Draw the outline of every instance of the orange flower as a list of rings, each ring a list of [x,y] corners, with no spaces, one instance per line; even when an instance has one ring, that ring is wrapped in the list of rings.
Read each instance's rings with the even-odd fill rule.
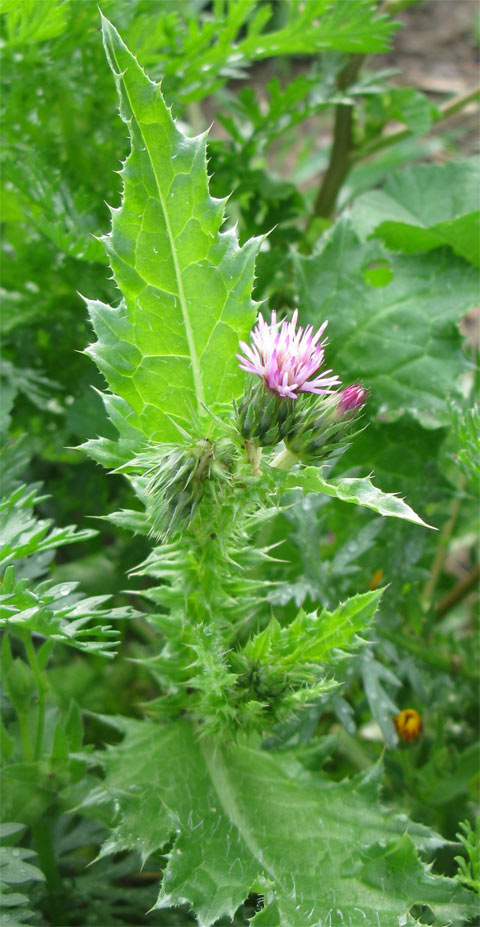
[[[393,720],[398,734],[404,741],[417,740],[423,728],[422,718],[417,710],[413,709],[405,709],[395,716]]]

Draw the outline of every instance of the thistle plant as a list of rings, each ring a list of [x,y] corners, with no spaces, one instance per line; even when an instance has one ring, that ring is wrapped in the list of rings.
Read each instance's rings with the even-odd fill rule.
[[[43,0],[41,16],[31,0],[19,11],[7,2],[3,13],[13,157],[6,156],[6,224],[13,231],[8,268],[7,358],[0,371],[11,435],[1,456],[10,485],[0,508],[4,705],[0,736],[5,768],[4,838],[20,847],[7,846],[0,905],[29,923],[28,897],[54,927],[85,923],[262,927],[397,926],[424,921],[458,927],[476,915],[471,889],[479,889],[470,829],[456,879],[439,875],[440,861],[452,855],[457,820],[471,817],[477,759],[468,743],[474,729],[471,599],[477,566],[451,591],[443,560],[448,546],[471,545],[476,421],[466,404],[470,381],[456,325],[477,297],[474,199],[479,175],[472,162],[416,166],[415,134],[430,132],[442,112],[418,92],[360,72],[363,57],[386,51],[397,27],[389,6],[365,0],[217,1],[207,4],[108,0],[108,13],[123,32],[102,17],[105,62],[92,0]],[[302,119],[324,119],[329,106],[334,116],[330,162],[316,194],[267,168]],[[261,103],[245,80],[251,61],[301,55],[301,73],[268,82]],[[30,471],[50,480],[48,500],[34,485],[19,485],[11,453],[23,425]],[[381,153],[391,142],[388,119],[405,120],[409,169],[394,171]],[[228,139],[195,133],[204,95],[215,95]],[[83,348],[91,336],[77,290],[84,292],[95,341],[62,369],[57,340]],[[358,195],[357,162],[373,153],[374,189]],[[35,318],[47,376],[42,377],[23,329]],[[73,513],[101,516],[99,531],[66,529]],[[339,184],[349,174],[348,210],[334,216]],[[89,542],[75,561],[58,546]],[[19,895],[16,884],[43,879],[47,882]],[[116,87],[124,129],[114,114]],[[26,158],[30,136],[36,158]]]
[[[141,733],[157,745],[167,738],[183,761],[210,776],[225,808],[233,799],[233,757],[244,763],[243,749],[253,751],[266,735],[336,688],[336,667],[366,644],[383,590],[358,591],[329,610],[320,602],[285,619],[270,604],[268,592],[281,592],[282,580],[272,576],[282,552],[268,542],[268,526],[301,493],[321,493],[426,527],[421,518],[400,498],[375,488],[369,477],[325,476],[350,439],[369,392],[357,382],[341,389],[342,370],[325,369],[327,323],[299,325],[299,311],[266,320],[251,295],[258,239],[239,246],[234,230],[222,231],[225,203],[209,196],[204,138],[185,138],[165,105],[159,87],[145,76],[111,24],[104,20],[104,42],[120,95],[122,116],[131,134],[132,150],[123,167],[124,192],[121,208],[112,211],[112,230],[104,242],[122,298],[117,308],[90,301],[90,315],[99,340],[89,349],[109,384],[104,404],[119,432],[118,442],[89,441],[86,450],[126,475],[143,509],[112,514],[113,522],[154,538],[153,550],[134,572],[154,582],[144,593],[155,608],[147,619],[159,635],[159,648],[147,662],[157,693],[146,709],[154,720]],[[183,868],[181,836],[164,877],[159,907],[192,898],[202,925],[237,907],[245,893],[245,881],[213,905],[205,886],[198,891]],[[274,923],[315,924],[323,917],[314,898],[293,911],[285,892],[252,857],[253,838],[246,854],[238,846],[231,851],[249,869],[248,884],[261,892]],[[129,845],[126,807],[115,837],[104,846],[105,854]],[[211,797],[211,812],[190,807],[191,822],[200,812],[204,842],[214,823],[218,799]],[[170,833],[170,810],[154,841],[145,843],[144,857]],[[107,789],[115,795],[115,755],[106,763]],[[121,370],[108,363],[111,336],[123,358]],[[123,750],[138,736],[128,723]],[[174,765],[166,777],[171,784],[183,778]],[[262,760],[254,751],[246,765]],[[363,908],[373,911],[372,899]]]

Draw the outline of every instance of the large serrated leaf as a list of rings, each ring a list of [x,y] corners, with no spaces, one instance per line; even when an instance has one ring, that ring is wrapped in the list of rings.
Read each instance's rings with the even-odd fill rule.
[[[105,803],[116,815],[113,832],[103,852],[109,853],[135,846],[145,858],[175,835],[157,906],[166,907],[188,903],[193,905],[200,927],[208,927],[225,915],[233,916],[251,890],[265,895],[265,908],[256,917],[256,923],[276,927],[308,927],[371,924],[386,927],[407,923],[408,908],[417,901],[440,907],[442,917],[474,911],[471,895],[453,880],[431,875],[418,857],[416,848],[436,848],[443,842],[426,827],[387,812],[378,801],[379,768],[353,780],[335,783],[301,767],[293,751],[277,754],[232,744],[227,748],[196,740],[193,728],[182,722],[163,728],[148,722],[117,718],[112,720],[125,735],[124,741],[95,757],[105,766],[105,779],[82,805],[88,815],[105,817]],[[139,836],[138,819],[143,825]]]
[[[202,413],[203,406],[230,400],[241,391],[243,379],[235,357],[239,339],[248,333],[255,315],[255,305],[250,298],[258,240],[250,240],[240,249],[235,231],[219,232],[224,218],[224,200],[213,199],[208,192],[205,136],[187,138],[175,123],[157,85],[148,79],[113,27],[105,18],[103,22],[104,44],[120,95],[120,113],[131,134],[131,152],[122,169],[124,189],[121,207],[112,211],[112,230],[104,242],[123,300],[116,309],[94,300],[88,305],[98,340],[89,350],[106,378],[112,393],[128,404],[128,424],[150,440],[172,440],[179,436],[171,418],[188,428],[194,414]]]
[[[459,395],[458,377],[466,371],[458,324],[478,299],[477,272],[446,249],[420,255],[395,255],[385,251],[379,242],[360,242],[348,219],[342,218],[328,236],[322,251],[309,257],[297,256],[295,260],[299,303],[302,308],[302,318],[316,324],[323,319],[329,319],[329,343],[328,362],[344,382],[361,381],[371,390],[368,407],[380,414],[383,420],[394,420],[406,412],[426,427],[437,427],[450,421],[446,400],[449,394]],[[368,270],[379,261],[388,261],[393,277],[387,285],[373,286],[368,279]]]

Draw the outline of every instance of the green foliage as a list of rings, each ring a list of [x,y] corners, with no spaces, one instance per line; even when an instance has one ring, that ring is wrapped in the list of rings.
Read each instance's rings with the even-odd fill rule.
[[[455,458],[466,477],[474,493],[480,476],[480,412],[477,406],[466,408],[464,412],[452,406],[451,413],[454,430],[458,445],[458,450]]]
[[[398,517],[429,528],[417,514],[402,500],[392,494],[385,493],[373,486],[369,478],[345,478],[329,481],[323,479],[319,468],[307,467],[300,470],[295,470],[286,475],[272,468],[270,472],[284,490],[293,491],[300,488],[305,492],[322,492],[328,495],[350,503],[363,505],[385,516]]]
[[[373,392],[368,406],[384,420],[394,420],[406,413],[428,427],[436,427],[447,422],[446,398],[449,394],[459,397],[458,379],[465,368],[457,325],[476,300],[476,272],[462,261],[441,250],[428,255],[398,256],[387,252],[377,243],[361,243],[348,219],[341,219],[324,241],[321,250],[309,257],[297,256],[295,260],[297,293],[308,319],[329,318],[330,362],[345,381],[360,381]],[[377,287],[364,277],[364,270],[386,259],[394,278]]]
[[[458,871],[457,878],[460,883],[472,889],[480,896],[480,821],[477,816],[475,824],[475,830],[472,829],[469,821],[461,822],[461,832],[456,835],[462,844],[467,855],[467,860],[462,856],[455,857],[455,860],[458,864]]]
[[[372,235],[381,239],[390,250],[410,253],[428,251],[447,245],[458,255],[478,267],[480,262],[479,209],[474,209],[480,178],[480,162],[476,157],[469,160],[433,167],[419,166],[391,174],[383,190],[369,192],[358,198],[353,211],[353,223],[363,238]]]
[[[178,434],[171,420],[188,427],[192,409],[200,414],[203,406],[229,400],[240,391],[241,377],[234,358],[239,337],[246,336],[255,316],[249,294],[253,280],[253,260],[259,244],[252,241],[239,250],[235,232],[218,233],[223,220],[224,203],[208,196],[205,145],[203,138],[189,139],[175,126],[158,87],[148,80],[111,25],[104,21],[104,41],[121,98],[121,113],[132,134],[132,150],[123,170],[124,192],[122,207],[112,213],[112,231],[105,244],[117,282],[125,297],[117,309],[90,301],[89,310],[99,341],[89,350],[103,372],[112,391],[129,405],[122,413],[128,420],[128,427],[138,429],[147,440],[167,440]],[[121,363],[111,361],[113,345]]]
[[[24,824],[5,822],[0,825],[0,838],[2,842],[0,849],[0,907],[2,922],[7,927],[15,927],[15,925],[25,924],[32,918],[36,921],[36,916],[32,910],[26,906],[31,903],[28,896],[25,892],[31,882],[38,881],[44,881],[45,877],[41,870],[35,865],[28,861],[36,856],[35,852],[27,848],[10,845],[5,845],[4,840],[19,839],[20,833],[24,831]]]
[[[111,626],[110,622],[134,617],[136,613],[131,607],[113,608],[101,608],[109,601],[110,596],[85,597],[77,591],[78,583],[67,583],[57,584],[51,579],[35,585],[26,578],[16,581],[13,567],[9,567],[5,573],[0,601],[0,627],[7,629],[10,633],[22,636],[26,630],[52,641],[58,641],[88,652],[96,652],[103,656],[112,657],[119,642],[119,631]]]
[[[169,12],[157,21],[157,33],[146,37],[145,32],[151,25],[150,17],[139,18],[135,39],[151,46],[147,51],[147,59],[152,58],[173,97],[187,101],[198,101],[226,82],[230,78],[242,78],[250,62],[288,54],[313,55],[326,49],[357,53],[385,51],[397,26],[385,15],[378,14],[368,0],[346,0],[340,9],[334,0],[311,0],[308,8],[297,1],[282,5],[280,27],[274,28],[275,8],[269,4],[258,5],[254,0],[215,0],[211,16],[208,11],[199,17],[194,5],[184,23],[180,11],[173,11],[170,5],[160,5]],[[168,53],[162,52],[156,63],[152,54],[156,42],[161,47],[167,45]]]
[[[44,501],[48,497],[39,495],[39,484],[28,486],[22,483],[0,502],[0,511],[2,538],[2,546],[0,554],[0,565],[5,568],[15,562],[34,555],[38,565],[38,555],[55,549],[62,545],[84,541],[91,538],[95,533],[92,529],[77,530],[73,525],[64,529],[54,528],[50,519],[38,519],[33,512],[34,506]],[[34,561],[33,571],[35,576],[37,569]]]
[[[307,770],[292,753],[273,754],[243,746],[229,746],[228,750],[205,742],[198,744],[189,725],[179,722],[166,728],[114,717],[109,721],[125,735],[121,743],[95,758],[104,766],[105,778],[82,805],[88,815],[113,815],[116,800],[121,810],[109,838],[102,848],[102,854],[116,853],[135,845],[144,859],[173,839],[157,905],[161,908],[188,902],[195,909],[199,924],[208,927],[224,914],[232,916],[251,890],[263,895],[265,906],[252,921],[261,924],[315,925],[330,909],[335,909],[338,924],[363,912],[366,923],[377,920],[386,927],[404,914],[405,901],[427,903],[443,918],[457,918],[473,912],[469,894],[452,881],[432,875],[420,861],[416,849],[439,848],[441,839],[425,827],[410,823],[405,835],[406,819],[387,814],[378,801],[379,767],[356,779],[335,783]],[[325,877],[318,881],[319,864]]]

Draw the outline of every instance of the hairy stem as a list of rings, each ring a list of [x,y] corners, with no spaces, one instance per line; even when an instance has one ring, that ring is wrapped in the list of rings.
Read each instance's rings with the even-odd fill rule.
[[[257,446],[254,441],[247,439],[245,442],[245,446],[249,462],[252,468],[253,475],[257,476],[261,474],[260,465],[263,449]]]
[[[287,448],[285,448],[280,452],[278,453],[272,462],[271,466],[281,470],[290,470],[293,466],[299,462],[299,457]]]

